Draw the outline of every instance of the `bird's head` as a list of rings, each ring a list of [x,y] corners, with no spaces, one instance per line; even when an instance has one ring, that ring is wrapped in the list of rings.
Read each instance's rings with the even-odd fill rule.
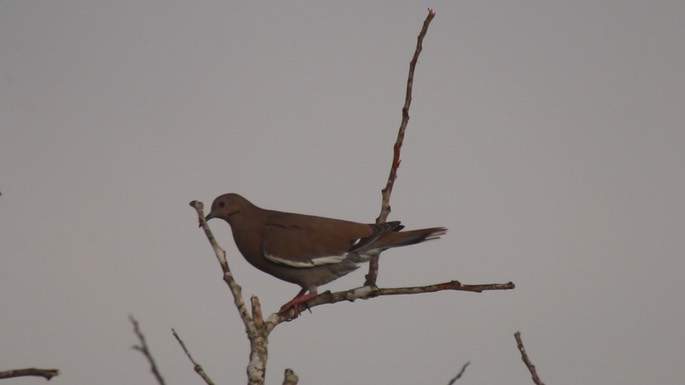
[[[230,222],[230,218],[245,208],[251,206],[251,203],[241,196],[234,193],[230,193],[219,196],[215,199],[212,204],[211,210],[205,218],[206,222],[213,218],[220,218]]]

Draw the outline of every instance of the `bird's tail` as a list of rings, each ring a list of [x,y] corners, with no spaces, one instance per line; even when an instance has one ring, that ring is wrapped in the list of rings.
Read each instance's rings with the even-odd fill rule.
[[[375,242],[372,248],[379,250],[416,244],[429,240],[438,239],[442,235],[446,234],[447,229],[443,227],[435,227],[433,228],[429,228],[406,231],[391,232],[387,233]]]

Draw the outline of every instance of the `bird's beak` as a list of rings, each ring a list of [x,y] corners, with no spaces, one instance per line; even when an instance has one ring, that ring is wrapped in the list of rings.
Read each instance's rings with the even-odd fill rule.
[[[205,217],[205,221],[209,221],[211,219],[215,217],[213,212],[211,212]],[[202,226],[201,222],[200,224],[200,228]]]

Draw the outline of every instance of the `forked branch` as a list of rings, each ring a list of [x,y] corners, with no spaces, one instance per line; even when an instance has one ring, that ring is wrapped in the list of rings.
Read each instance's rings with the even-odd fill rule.
[[[132,347],[133,349],[138,351],[142,353],[148,361],[150,369],[157,381],[161,385],[165,385],[165,382],[159,370],[150,350],[148,346],[144,335],[141,329],[137,320],[131,315],[129,315],[129,319],[133,326],[134,332],[139,340],[139,344]]]

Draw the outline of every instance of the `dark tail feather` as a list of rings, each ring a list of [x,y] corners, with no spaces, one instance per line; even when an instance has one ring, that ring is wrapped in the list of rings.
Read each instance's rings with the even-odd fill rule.
[[[433,228],[430,228],[406,231],[392,232],[385,235],[376,241],[372,248],[373,249],[377,249],[384,250],[390,248],[411,245],[426,241],[440,238],[440,236],[446,234],[447,229],[443,227],[437,227]]]

